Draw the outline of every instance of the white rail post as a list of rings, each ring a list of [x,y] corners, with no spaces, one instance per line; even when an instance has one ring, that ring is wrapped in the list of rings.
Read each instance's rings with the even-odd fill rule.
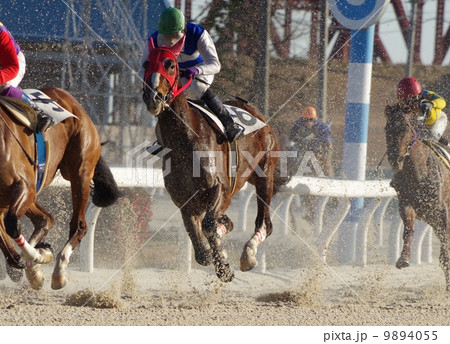
[[[354,250],[355,252],[355,257],[354,261],[356,265],[364,267],[367,265],[367,240],[368,232],[373,215],[375,212],[381,201],[379,198],[372,198],[369,203],[369,205],[366,205],[360,219],[356,235],[355,246]]]
[[[92,273],[94,270],[94,243],[95,231],[97,220],[102,208],[96,206],[91,202],[86,213],[86,220],[88,229],[86,235],[80,243],[80,271],[88,272]]]

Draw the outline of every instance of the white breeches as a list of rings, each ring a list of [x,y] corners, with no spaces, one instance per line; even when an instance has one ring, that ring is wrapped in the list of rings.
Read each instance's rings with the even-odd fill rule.
[[[448,120],[447,116],[442,110],[439,118],[432,126],[427,128],[421,132],[420,137],[422,139],[429,140],[433,140],[438,141],[442,136],[446,129]]]
[[[203,95],[208,88],[209,88],[212,83],[214,79],[214,75],[197,75],[196,78],[204,81],[208,84],[203,83],[200,81],[194,79],[189,87],[184,92],[187,98],[198,100],[200,100]],[[183,78],[182,77],[181,82],[183,85],[187,82],[187,78]]]

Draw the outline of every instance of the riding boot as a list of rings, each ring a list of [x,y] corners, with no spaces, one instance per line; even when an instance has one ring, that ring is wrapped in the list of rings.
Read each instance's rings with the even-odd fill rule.
[[[240,125],[234,122],[231,116],[228,111],[218,97],[209,89],[203,94],[201,100],[205,102],[208,107],[218,118],[224,126],[226,132],[227,140],[231,143],[243,136],[244,128]]]
[[[442,136],[441,136],[439,140],[437,141],[441,144],[446,147],[450,148],[450,145],[448,140]]]
[[[33,108],[37,116],[37,121],[36,130],[35,130],[37,133],[42,132],[42,133],[46,131],[52,124],[53,126],[53,118],[44,113],[31,99],[28,95],[23,92],[23,94],[20,100],[22,100]]]
[[[160,153],[164,148],[161,143],[157,140],[150,146],[146,147],[146,151],[151,154],[153,155],[157,155],[158,157],[158,153]]]

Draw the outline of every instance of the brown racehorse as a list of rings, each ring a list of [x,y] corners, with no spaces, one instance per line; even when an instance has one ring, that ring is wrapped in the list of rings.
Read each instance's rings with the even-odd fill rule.
[[[234,226],[225,213],[231,202],[231,198],[248,182],[255,185],[257,197],[257,215],[254,234],[244,247],[240,263],[241,271],[251,270],[257,263],[256,257],[257,249],[272,230],[269,207],[273,192],[273,174],[278,158],[269,152],[278,150],[278,142],[272,129],[267,125],[255,133],[250,134],[239,140],[240,151],[236,177],[236,188],[232,190],[226,168],[228,164],[228,143],[217,144],[215,131],[210,127],[198,110],[190,108],[183,93],[176,95],[181,90],[175,90],[178,86],[179,72],[176,60],[182,46],[178,44],[172,48],[163,47],[159,48],[151,47],[146,75],[146,86],[144,90],[144,100],[150,113],[158,117],[158,123],[164,147],[170,149],[170,153],[163,155],[163,165],[170,159],[171,170],[164,178],[166,188],[175,204],[179,208],[187,231],[194,247],[196,262],[205,266],[214,261],[216,275],[223,281],[228,282],[233,279],[234,274],[227,260],[226,253],[221,246],[221,240],[224,234],[229,233]],[[261,114],[252,106],[237,101],[229,104],[243,109],[262,120]],[[196,160],[196,152],[210,152],[214,158]],[[209,249],[204,242],[205,236],[209,244]]]
[[[445,164],[428,145],[419,139],[420,130],[424,129],[418,122],[413,114],[397,105],[386,107],[386,114],[387,121],[385,129],[388,159],[395,173],[391,184],[397,192],[399,201],[399,212],[404,224],[404,230],[403,235],[404,243],[401,255],[396,264],[399,269],[409,266],[410,249],[414,231],[414,222],[416,217],[433,227],[434,231],[441,242],[440,263],[445,275],[447,291],[450,291],[450,262],[449,258],[450,228],[450,170]]]
[[[36,202],[36,169],[34,163],[36,149],[34,136],[31,130],[24,127],[4,109],[0,107],[0,245],[9,265],[19,269],[28,266],[25,270],[31,286],[36,289],[41,289],[44,279],[39,265],[51,261],[52,255],[49,249],[40,244],[54,224],[54,217]],[[69,118],[47,130],[43,135],[50,148],[50,152],[47,156],[48,169],[44,187],[50,184],[58,170],[64,179],[69,180],[71,187],[73,213],[70,223],[69,239],[57,257],[52,279],[51,288],[58,289],[64,287],[67,282],[65,271],[74,248],[79,244],[87,230],[85,214],[90,192],[90,182],[94,182],[92,198],[94,204],[103,207],[110,205],[117,200],[119,193],[116,183],[109,168],[100,156],[101,146],[97,130],[88,115],[74,97],[64,90],[56,88],[49,88],[42,91],[64,108],[73,114],[78,118]],[[34,230],[28,243],[22,236],[19,220],[24,215],[30,218],[34,226]],[[11,238],[16,240],[22,252],[21,257],[15,250]]]

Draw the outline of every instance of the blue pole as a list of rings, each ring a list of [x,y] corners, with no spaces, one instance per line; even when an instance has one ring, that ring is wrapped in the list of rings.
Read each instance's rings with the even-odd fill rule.
[[[345,179],[354,180],[365,180],[368,133],[370,98],[374,37],[374,24],[365,30],[351,30],[349,69],[348,73],[344,147],[343,158],[343,175]],[[352,199],[352,204],[351,211],[343,227],[340,232],[339,247],[342,252],[338,255],[344,263],[352,260],[354,256],[354,232],[357,228],[358,218],[363,207],[364,198]]]

